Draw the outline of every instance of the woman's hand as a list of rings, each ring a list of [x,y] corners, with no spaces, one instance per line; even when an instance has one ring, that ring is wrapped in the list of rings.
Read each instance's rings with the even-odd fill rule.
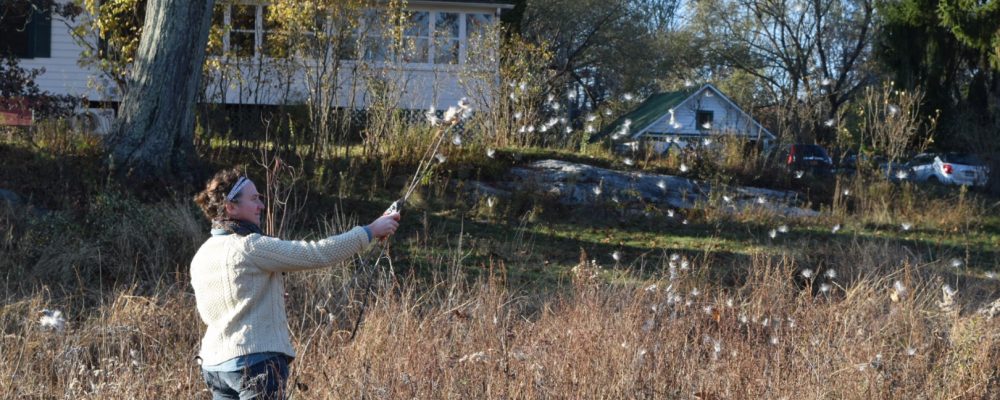
[[[394,234],[399,225],[400,213],[390,213],[392,214],[387,214],[380,217],[367,226],[371,232],[373,237],[381,239]]]

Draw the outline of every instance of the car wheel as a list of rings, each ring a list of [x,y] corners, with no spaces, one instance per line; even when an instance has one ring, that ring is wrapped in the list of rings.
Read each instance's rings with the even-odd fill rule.
[[[930,184],[935,185],[940,185],[941,182],[940,181],[938,177],[934,175],[932,175],[928,177],[926,181]]]

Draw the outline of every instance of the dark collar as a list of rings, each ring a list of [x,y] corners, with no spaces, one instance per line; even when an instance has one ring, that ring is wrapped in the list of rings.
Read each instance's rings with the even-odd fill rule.
[[[222,220],[220,221],[213,221],[213,228],[210,233],[214,236],[218,236],[232,234],[236,234],[242,236],[247,236],[251,234],[257,234],[264,235],[264,233],[258,225],[244,221],[236,220]]]

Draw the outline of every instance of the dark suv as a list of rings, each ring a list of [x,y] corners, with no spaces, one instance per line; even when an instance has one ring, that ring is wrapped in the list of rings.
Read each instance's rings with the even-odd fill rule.
[[[809,172],[815,175],[829,175],[833,173],[834,167],[832,159],[823,147],[815,144],[794,144],[789,146],[785,152],[785,164],[787,169],[791,171],[796,171]]]

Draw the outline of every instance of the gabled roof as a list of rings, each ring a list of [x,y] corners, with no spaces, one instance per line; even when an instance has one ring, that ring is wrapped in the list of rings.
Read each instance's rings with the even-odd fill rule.
[[[706,90],[710,90],[723,99],[750,121],[772,141],[776,137],[719,90],[709,83],[697,88],[691,88],[680,91],[658,93],[651,96],[633,110],[620,117],[591,137],[588,141],[592,143],[613,134],[621,129],[626,120],[630,120],[631,124],[629,128],[630,137],[639,136],[644,130],[667,114],[671,110],[682,104],[695,95]]]
[[[631,124],[629,130],[632,132],[637,132],[646,128],[657,120],[671,109],[679,105],[700,89],[689,89],[681,91],[664,92],[652,95],[637,107],[633,110],[621,116],[617,119],[592,136],[589,141],[594,142],[614,133],[614,132],[619,131],[626,120],[630,120]]]

